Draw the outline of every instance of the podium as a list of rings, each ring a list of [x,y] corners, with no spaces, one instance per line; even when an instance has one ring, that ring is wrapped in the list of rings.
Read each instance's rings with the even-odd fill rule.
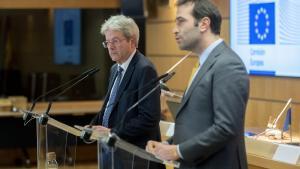
[[[47,154],[50,152],[55,152],[57,161],[59,165],[59,168],[70,167],[76,167],[76,152],[77,146],[78,136],[80,136],[80,131],[74,128],[59,122],[52,118],[48,118],[48,124],[44,125],[40,124],[40,116],[36,116],[35,120],[36,122],[36,126],[37,148],[37,169],[47,169],[46,162],[47,164]]]
[[[39,115],[41,114],[26,111],[25,113],[29,113],[36,122],[37,144],[37,169],[47,169],[47,153],[51,152],[55,152],[59,168],[76,168],[77,147],[78,139],[83,139],[86,143],[97,142],[97,146],[98,162],[98,169],[128,169],[126,168],[135,169],[151,168],[151,165],[164,164],[176,167],[180,167],[178,161],[164,161],[147,152],[143,149],[127,142],[123,140],[113,133],[100,133],[87,128],[79,127],[75,128],[58,121],[46,115]]]

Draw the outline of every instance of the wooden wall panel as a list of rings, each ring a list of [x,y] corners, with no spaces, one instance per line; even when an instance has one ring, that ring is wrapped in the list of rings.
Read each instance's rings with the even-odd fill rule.
[[[146,44],[147,54],[151,54],[170,55],[181,55],[187,52],[179,49],[174,37],[172,30],[174,27],[174,22],[148,22],[146,26],[146,37],[147,42]],[[225,41],[229,46],[229,21],[228,19],[224,19],[222,23],[221,38],[225,40]]]
[[[195,62],[199,61],[198,60],[195,56],[191,56],[188,58],[178,66],[175,70],[176,73],[172,79],[167,82],[168,87],[174,90],[179,91],[184,91],[188,84],[189,79]],[[155,65],[157,69],[159,74],[163,74],[164,73],[183,57],[183,55],[181,56],[169,56],[165,57],[159,56],[150,55],[150,59]]]
[[[167,56],[178,55],[183,55],[187,52],[183,51],[179,50],[179,49],[175,40],[174,35],[172,32],[173,26],[174,28],[174,23],[172,22],[159,22],[161,23],[155,22],[151,22],[153,23],[148,23],[146,26],[146,40],[147,40],[146,44],[147,54],[154,55],[163,55]]]
[[[224,40],[228,45],[230,44],[229,37],[230,39],[229,28],[229,19],[223,18],[221,28],[221,33],[220,35],[223,40],[224,38]]]
[[[249,99],[247,108],[245,126],[247,128],[258,127],[263,129],[267,127],[266,126],[268,122],[270,116],[274,119],[279,115],[285,105],[285,102],[277,102],[268,100],[262,101],[264,100]],[[292,104],[292,131],[298,135],[299,135],[300,129],[300,125],[299,121],[300,117],[300,105],[298,104]],[[278,128],[282,128],[284,123],[285,117],[286,114],[282,114],[284,115],[279,119],[278,124]]]
[[[229,16],[229,12],[230,12],[229,10],[230,0],[212,0],[216,5],[218,7],[223,18],[228,18]]]
[[[169,6],[163,6],[165,7],[160,7],[158,8],[159,16],[156,18],[148,19],[146,26],[146,50],[148,55],[167,55],[165,56],[172,55],[183,55],[187,52],[186,51],[182,51],[179,49],[175,40],[173,32],[172,32],[175,25],[175,11],[176,11],[174,7],[172,8]],[[223,38],[229,45],[229,19],[227,18],[223,18],[221,33],[221,38]]]
[[[274,99],[275,100],[279,100],[284,101],[289,99],[287,98],[293,98],[294,103],[295,102],[300,103],[300,95],[299,90],[300,86],[300,82],[299,78],[276,77],[268,77],[252,76],[251,79],[251,97],[261,98],[270,100]]]
[[[156,17],[151,17],[147,20],[152,22],[154,21],[155,22],[159,22],[166,21],[171,22],[169,21],[173,22],[175,21],[176,13],[176,9],[175,5],[169,4],[171,5],[157,5],[156,10],[157,11],[147,11],[149,12],[147,13],[156,12]],[[149,14],[150,16],[152,15],[150,14]]]

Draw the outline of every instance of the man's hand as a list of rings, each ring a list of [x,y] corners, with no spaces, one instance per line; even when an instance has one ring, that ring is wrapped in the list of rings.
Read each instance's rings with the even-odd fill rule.
[[[92,129],[101,133],[106,133],[110,132],[111,129],[105,127],[100,125],[94,125],[96,126],[92,126]]]
[[[161,159],[166,160],[178,160],[179,158],[179,156],[177,152],[177,147],[176,145],[172,145],[164,144],[160,142],[152,141],[148,141],[146,148],[146,151],[151,153]]]

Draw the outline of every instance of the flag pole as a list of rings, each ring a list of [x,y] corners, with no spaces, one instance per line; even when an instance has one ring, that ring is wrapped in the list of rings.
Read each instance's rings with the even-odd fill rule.
[[[292,98],[290,98],[287,102],[285,106],[282,110],[281,112],[276,118],[273,122],[272,124],[272,128],[275,129],[277,125],[277,123],[279,119],[283,114],[286,110],[289,105],[291,104]]]

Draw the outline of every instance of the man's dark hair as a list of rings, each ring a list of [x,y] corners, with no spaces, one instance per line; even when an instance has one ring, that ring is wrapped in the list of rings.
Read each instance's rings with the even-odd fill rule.
[[[192,14],[197,22],[199,22],[202,18],[207,17],[209,18],[211,22],[210,26],[213,33],[219,35],[220,35],[221,26],[222,18],[220,13],[217,7],[209,0],[178,0],[176,4],[178,6],[176,7],[183,5],[187,3],[192,3],[194,4],[194,8],[193,9]],[[197,25],[196,22],[195,25]]]

